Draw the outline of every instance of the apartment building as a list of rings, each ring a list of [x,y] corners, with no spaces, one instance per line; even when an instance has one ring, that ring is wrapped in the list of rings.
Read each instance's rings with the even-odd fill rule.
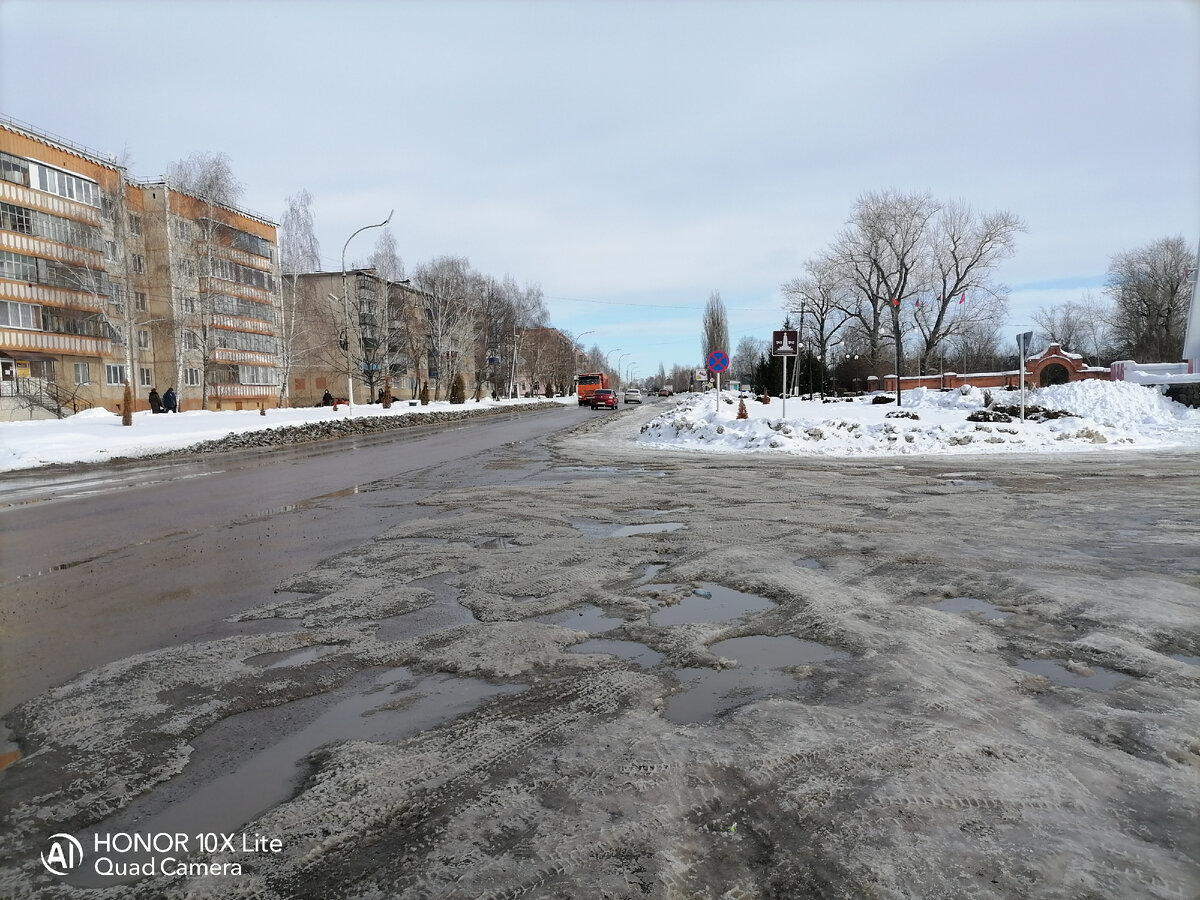
[[[382,279],[374,268],[357,268],[346,271],[284,274],[282,294],[290,330],[287,391],[290,406],[317,405],[327,390],[336,399],[346,399],[352,383],[355,403],[375,402],[387,379],[393,397],[400,400],[417,399],[422,385],[429,383],[431,394],[447,395],[445,354],[434,348],[430,294],[404,281]]]
[[[277,405],[280,396],[278,262],[276,224],[258,215],[189,195],[164,184],[131,181],[123,167],[93,151],[19,123],[0,119],[0,418],[69,413],[96,406],[120,412],[127,380],[135,390],[135,409],[146,409],[149,389],[174,387],[184,409]]]

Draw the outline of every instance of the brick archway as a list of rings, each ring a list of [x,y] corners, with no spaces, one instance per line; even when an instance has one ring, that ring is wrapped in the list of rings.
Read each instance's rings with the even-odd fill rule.
[[[1052,362],[1042,367],[1038,377],[1039,383],[1041,387],[1067,383],[1071,380],[1070,373],[1064,365],[1056,362]]]

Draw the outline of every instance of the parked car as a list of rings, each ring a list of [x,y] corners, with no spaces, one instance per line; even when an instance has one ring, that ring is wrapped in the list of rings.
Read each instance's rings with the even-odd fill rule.
[[[618,409],[618,400],[615,391],[608,389],[596,389],[591,396],[591,408],[594,410],[598,408],[603,407],[614,409]]]
[[[642,394],[640,390],[635,388],[625,390],[624,395],[624,402],[627,404],[632,403],[636,403],[640,404],[642,401]]]
[[[673,396],[673,392],[668,389],[661,389],[658,395],[661,397],[669,397]]]

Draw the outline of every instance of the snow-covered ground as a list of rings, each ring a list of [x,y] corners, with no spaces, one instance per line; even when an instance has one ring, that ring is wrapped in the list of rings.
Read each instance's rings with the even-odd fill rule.
[[[1026,391],[1026,405],[1065,411],[1073,415],[1044,421],[969,422],[967,415],[984,407],[987,398],[997,405],[1019,405],[1019,392],[970,388],[945,392],[923,389],[904,391],[901,405],[872,403],[870,396],[835,402],[791,398],[785,403],[776,397],[767,406],[750,397],[745,400],[748,419],[737,420],[738,396],[725,391],[718,411],[715,393],[684,395],[654,404],[658,414],[643,427],[639,440],[643,446],[731,453],[758,451],[844,456],[928,453],[973,453],[1102,450],[1121,448],[1200,450],[1200,412],[1171,401],[1153,388],[1130,383],[1093,380]],[[0,472],[57,463],[97,462],[120,457],[136,457],[184,448],[237,433],[347,419],[348,409],[342,408],[269,409],[264,417],[256,411],[196,411],[179,414],[136,413],[132,427],[122,426],[119,415],[94,409],[63,420],[0,423]],[[402,401],[385,410],[377,405],[355,406],[354,417],[410,415],[416,413],[475,409],[532,402],[525,400],[472,402],[456,407],[444,401],[413,407]],[[573,405],[574,397],[548,401]]]
[[[58,463],[100,462],[115,458],[144,456],[187,447],[239,433],[343,420],[351,416],[347,406],[315,407],[267,410],[265,416],[256,411],[193,411],[176,414],[153,414],[148,411],[134,413],[132,426],[123,426],[120,415],[101,409],[88,410],[62,420],[41,420],[0,423],[0,472]],[[442,400],[412,407],[405,401],[396,401],[389,410],[377,405],[355,405],[353,418],[404,416],[420,413],[466,411],[539,402],[540,398],[493,401],[489,399],[457,405]],[[574,397],[542,402],[576,403]]]
[[[944,392],[924,388],[903,391],[901,405],[872,403],[872,396],[832,401],[788,399],[773,398],[769,405],[724,392],[719,408],[714,393],[687,395],[643,427],[639,441],[648,446],[733,453],[755,451],[842,456],[941,453],[975,453],[1101,450],[1115,448],[1200,448],[1200,411],[1172,401],[1153,388],[1129,383],[1091,380],[1026,391],[1026,406],[1071,413],[1065,417],[1023,422],[1015,415],[1010,422],[968,422],[967,415],[984,408],[989,399],[994,406],[1020,406],[1020,392],[968,387]],[[744,402],[748,418],[736,419],[739,402]]]

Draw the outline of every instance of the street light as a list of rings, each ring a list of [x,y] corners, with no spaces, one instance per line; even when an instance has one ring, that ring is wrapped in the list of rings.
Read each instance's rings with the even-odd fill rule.
[[[352,418],[354,409],[353,398],[353,379],[352,362],[350,348],[350,319],[348,299],[348,286],[345,257],[349,244],[355,236],[366,230],[383,227],[390,223],[394,210],[392,210],[383,222],[362,227],[353,232],[344,244],[341,259],[342,284],[343,288],[343,304],[346,340],[347,380],[348,385],[347,394],[348,417]]]
[[[618,359],[618,363],[616,369],[616,373],[619,380],[621,373],[621,366],[624,358],[633,354],[630,352],[626,352],[621,354]]]
[[[611,369],[611,364],[609,358],[612,354],[618,352],[623,348],[615,348],[609,351],[605,355],[605,364],[606,368]]]

